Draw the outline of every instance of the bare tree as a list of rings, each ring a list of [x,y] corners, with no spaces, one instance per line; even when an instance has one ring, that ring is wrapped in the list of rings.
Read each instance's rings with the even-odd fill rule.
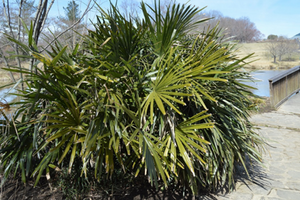
[[[176,0],[164,0],[160,1],[160,6],[161,12],[163,15],[164,17],[166,13],[169,6],[172,7],[176,2]]]
[[[272,62],[276,63],[276,60],[279,53],[278,54],[277,40],[271,40],[266,43],[266,48],[269,54],[273,57],[274,61]]]
[[[79,19],[71,24],[63,30],[49,42],[43,47],[37,47],[42,32],[45,27],[49,12],[55,0],[39,0],[38,4],[36,5],[33,4],[34,1],[28,0],[21,0],[17,1],[17,4],[11,4],[11,1],[7,0],[2,0],[2,8],[0,14],[5,20],[5,27],[2,26],[2,38],[8,37],[9,37],[16,42],[12,42],[9,40],[1,40],[2,42],[0,48],[0,55],[4,63],[6,68],[11,68],[11,65],[16,65],[11,63],[9,59],[9,55],[5,53],[7,49],[13,50],[15,55],[19,55],[22,48],[17,44],[24,42],[27,38],[22,34],[23,28],[23,22],[27,22],[32,21],[32,32],[33,43],[28,45],[33,45],[39,49],[35,49],[35,51],[43,52],[46,49],[61,36],[69,30],[75,27],[82,19],[86,15],[90,8],[91,0],[88,1],[87,8]],[[32,18],[29,14],[32,10],[28,13],[28,3],[31,3],[32,7],[34,7],[36,12]],[[22,65],[21,61],[19,57],[15,57],[15,61],[17,64],[18,68],[22,69]],[[33,72],[33,68],[35,60],[32,57],[29,61],[30,61],[29,69]],[[14,74],[10,73],[10,77],[13,82],[16,82],[18,78],[14,77]],[[24,74],[20,73],[20,79],[23,80],[23,75]],[[6,35],[3,37],[3,32]],[[23,84],[22,86],[23,90],[24,88]]]
[[[295,40],[289,39],[286,37],[280,36],[278,39],[278,47],[279,57],[279,61],[283,60],[282,59],[282,56],[287,55],[290,57],[293,52],[297,51],[298,47],[297,42]]]
[[[223,16],[223,14],[218,11],[213,10],[213,11],[199,13],[201,15],[197,17],[203,18],[208,17],[206,18],[211,18],[204,26],[203,24],[197,29],[200,31],[209,27],[213,27],[217,24],[219,23],[219,26],[225,30],[225,34],[233,40],[236,40],[240,42],[246,42],[260,40],[262,36],[261,32],[257,29],[254,23],[250,21],[250,19],[246,17],[241,17],[243,18],[236,19],[229,17]]]
[[[125,14],[126,19],[130,19],[130,17],[137,17],[139,13],[138,12],[139,8],[138,10],[139,2],[136,0],[127,1],[129,0],[123,0],[121,3],[120,7],[123,12],[124,16]]]
[[[159,1],[153,1],[153,3],[148,4],[150,8],[151,7],[155,7],[155,3],[157,7],[158,5],[162,16],[165,16],[167,12],[168,7],[169,8],[171,9],[172,7],[176,2],[176,0],[163,0]],[[152,15],[153,18],[155,14],[154,13],[154,12],[151,12],[150,9],[149,8],[150,13],[152,13],[153,17]]]
[[[83,13],[81,14],[77,7],[75,10],[75,8],[78,4],[74,1],[69,1],[69,3],[68,7],[64,8],[65,12],[65,16],[61,16],[59,17],[55,20],[56,24],[55,29],[56,27],[56,29],[50,37],[49,33],[47,37],[51,40],[48,44],[43,47],[42,51],[43,51],[56,41],[58,41],[63,45],[68,45],[72,50],[75,46],[75,42],[76,44],[80,39],[81,37],[76,33],[84,34],[86,30],[88,25],[83,23],[83,19],[87,14],[93,7],[95,5],[91,5],[91,0],[89,0],[87,4]],[[74,11],[72,8],[73,4],[74,5]],[[51,38],[52,35],[52,40]]]
[[[273,57],[274,61],[275,64],[276,62],[277,56],[279,61],[282,61],[282,57],[286,55],[291,56],[292,53],[296,51],[297,51],[298,47],[297,42],[294,40],[289,39],[286,37],[280,36],[280,37],[275,39],[269,40],[268,41],[266,44],[266,48],[267,48],[269,54]]]
[[[7,22],[7,29],[4,29],[4,32],[14,38],[18,41],[20,41],[21,23],[21,19],[18,19],[17,21],[18,27],[17,32],[14,32],[11,18],[12,14],[10,7],[10,4],[8,0],[6,2],[3,0],[3,12]],[[19,46],[15,43],[9,42],[9,44],[14,50],[17,56],[18,54],[19,56]],[[21,18],[22,12],[23,0],[21,0],[19,4],[19,10],[18,17]],[[16,61],[19,68],[21,69],[21,62],[19,57],[15,57]],[[10,68],[7,61],[8,60],[2,52],[2,57],[3,57],[8,68]],[[20,78],[23,79],[23,75],[24,74],[20,73]],[[13,77],[13,75],[10,71],[10,77]],[[12,78],[14,82],[15,80],[16,82],[15,78]],[[24,89],[24,87],[22,84],[22,89]]]
[[[11,4],[10,0],[2,0],[2,12],[5,19],[5,24],[3,32],[6,36],[1,38],[8,36],[18,42],[24,42],[25,38],[24,29],[22,23],[25,21],[29,22],[32,20],[34,21],[33,26],[33,32],[34,36],[33,38],[36,44],[38,43],[40,33],[42,31],[50,9],[54,1],[48,2],[48,0],[41,0],[36,8],[36,14],[34,18],[31,18],[31,14],[34,1],[21,0],[15,5]],[[9,61],[8,55],[5,55],[5,48],[13,48],[14,54],[19,55],[22,49],[16,42],[12,42],[8,40],[3,41],[7,43],[2,45],[0,50],[1,56],[7,68],[11,68]],[[19,68],[22,69],[22,65],[21,61],[19,57],[15,57],[15,60]],[[10,76],[12,81],[16,82],[16,79],[10,71]],[[23,79],[22,73],[20,73],[20,78]],[[31,64],[31,68],[33,64],[33,58]]]
[[[293,53],[298,51],[299,46],[298,41],[294,39],[289,39],[287,43],[288,47],[286,54],[290,59]]]
[[[278,60],[280,61],[282,60],[282,56],[286,54],[288,51],[289,46],[288,43],[289,43],[288,39],[281,36],[277,41]]]
[[[260,39],[262,35],[258,29],[256,27],[254,23],[249,20],[249,18],[245,17],[244,17],[237,19],[232,18],[228,17],[223,17],[222,19],[221,17],[220,23],[222,27],[227,28],[227,32],[228,36],[233,37],[233,39],[238,41],[241,42],[246,42],[255,41]]]
[[[78,21],[78,23],[71,29],[65,33],[60,41],[63,44],[67,44],[72,50],[75,46],[76,42],[80,38],[78,34],[75,33],[78,32],[82,33],[83,30],[85,26],[82,22],[81,15],[81,13],[79,5],[76,1],[73,0],[68,3],[67,7],[63,7],[65,14],[64,16],[61,16],[56,19],[57,25],[57,27],[60,29],[56,32],[57,34],[65,30],[76,22]]]
[[[194,31],[191,32],[194,34],[201,32],[206,31],[206,30],[216,26],[219,22],[220,20],[223,16],[221,12],[214,10],[206,12],[205,8],[203,11],[197,14],[194,18],[195,22],[196,21],[203,19],[209,19],[204,23],[200,23]]]

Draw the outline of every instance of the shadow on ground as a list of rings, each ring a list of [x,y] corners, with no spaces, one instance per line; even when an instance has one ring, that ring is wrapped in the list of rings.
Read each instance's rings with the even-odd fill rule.
[[[128,195],[122,196],[102,196],[96,193],[87,195],[85,199],[93,200],[94,199],[125,200],[169,200],[173,199],[194,200],[217,200],[219,196],[223,196],[231,192],[227,187],[220,188],[215,192],[205,192],[201,193],[199,197],[194,197],[189,193],[180,189],[175,189],[170,187],[168,190],[158,191],[148,183],[143,183],[140,187],[131,188],[127,191]],[[49,185],[45,182],[34,188],[31,184],[24,185],[20,180],[14,180],[12,179],[7,182],[1,191],[1,199],[17,200],[20,199],[32,199],[36,200],[43,199],[60,200],[65,199],[60,191],[58,190],[51,192]],[[236,175],[235,180],[237,183],[241,183],[247,185],[250,183],[255,184],[263,188],[268,187],[270,179],[268,178],[264,168],[257,163],[251,163],[247,160],[247,164],[249,176],[247,174],[242,165],[236,165]]]

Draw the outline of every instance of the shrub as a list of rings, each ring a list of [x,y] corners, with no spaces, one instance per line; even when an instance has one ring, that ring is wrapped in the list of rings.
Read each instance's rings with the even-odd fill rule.
[[[1,158],[5,178],[13,170],[22,172],[22,180],[31,175],[36,177],[36,184],[43,173],[53,174],[58,170],[86,178],[92,170],[95,178],[101,181],[115,177],[113,174],[123,172],[133,177],[146,175],[151,183],[157,186],[160,179],[166,187],[170,184],[175,184],[189,188],[196,196],[201,188],[213,189],[227,184],[230,188],[234,186],[234,164],[241,163],[246,169],[245,162],[246,157],[261,162],[259,150],[263,143],[262,139],[252,130],[252,126],[248,119],[251,106],[249,86],[242,84],[240,80],[249,78],[249,74],[240,71],[249,56],[239,60],[234,54],[234,44],[225,43],[218,26],[198,35],[187,36],[187,32],[206,20],[195,21],[194,16],[202,10],[191,6],[176,4],[168,7],[166,14],[162,15],[159,3],[155,3],[154,9],[141,2],[143,18],[139,20],[125,19],[113,5],[108,13],[100,9],[100,13],[95,24],[95,30],[90,30],[82,47],[77,46],[71,50],[56,43],[49,54],[51,58],[41,54],[31,39],[27,46],[11,39],[21,45],[32,56],[43,64],[43,70],[36,67],[37,74],[25,69],[21,72],[28,74],[23,82],[27,85],[27,90],[21,91],[22,98],[13,120],[14,124],[3,123],[1,132]],[[75,160],[80,160],[80,173],[73,167]]]
[[[283,58],[282,61],[294,61],[298,60],[294,57],[285,57],[287,58]]]

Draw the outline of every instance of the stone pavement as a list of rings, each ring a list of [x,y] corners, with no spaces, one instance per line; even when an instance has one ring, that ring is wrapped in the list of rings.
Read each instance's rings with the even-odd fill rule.
[[[241,177],[238,181],[236,190],[228,194],[223,194],[219,193],[210,197],[200,197],[200,199],[223,200],[300,200],[300,93],[292,97],[280,107],[277,111],[273,111],[268,113],[259,114],[251,116],[251,121],[257,126],[258,132],[268,140],[267,152],[263,153],[263,160],[265,167],[255,166],[252,169],[251,175],[252,181],[248,180],[247,176]]]

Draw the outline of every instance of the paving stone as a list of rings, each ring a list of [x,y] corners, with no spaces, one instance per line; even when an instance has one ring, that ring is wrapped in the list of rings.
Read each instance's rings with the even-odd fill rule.
[[[269,169],[269,171],[267,172],[274,174],[280,174],[278,175],[283,174],[285,173],[287,169],[285,168],[279,167],[272,165],[274,166],[270,166]]]
[[[268,186],[272,188],[283,189],[291,189],[287,186],[286,185],[286,184],[282,182],[282,179],[281,181],[277,180],[273,180],[275,181],[270,181]]]
[[[259,125],[266,124],[279,128],[284,127],[294,128],[295,129],[300,128],[300,123],[297,124],[292,122],[296,121],[300,121],[300,117],[296,115],[288,115],[283,113],[275,112],[270,112],[268,113],[264,113],[257,115],[251,117],[251,122],[252,122]]]
[[[274,197],[270,197],[266,198],[266,200],[283,200],[285,199]]]
[[[300,166],[299,162],[300,158],[300,147],[299,143],[300,139],[300,94],[292,96],[293,100],[289,100],[280,107],[277,111],[253,115],[250,120],[253,123],[257,125],[255,130],[259,135],[263,136],[270,146],[265,146],[266,150],[263,154],[263,162],[266,168],[258,167],[254,167],[251,173],[252,177],[252,180],[262,184],[264,187],[255,184],[241,175],[240,179],[237,180],[245,181],[245,183],[241,182],[235,191],[225,196],[220,197],[230,200],[248,200],[300,200]],[[216,199],[220,199],[218,195]],[[245,185],[246,182],[248,186]]]
[[[288,189],[295,190],[299,190],[300,192],[300,180],[297,182],[293,182],[289,181],[284,185],[286,185]]]
[[[297,160],[291,160],[283,163],[282,163],[284,166],[285,167],[288,169],[292,169],[294,168],[296,169],[292,171],[299,171],[299,164],[300,166],[299,160],[295,161]],[[300,152],[300,148],[299,146],[299,150]]]
[[[267,177],[270,181],[285,180],[286,178],[287,177],[283,174],[275,174],[269,173],[268,172]]]
[[[276,197],[277,198],[278,197],[277,193],[277,189],[275,189],[273,188],[270,192],[267,197],[269,198],[272,197]]]
[[[249,188],[245,185],[240,186],[239,190],[238,190],[239,192],[243,191],[247,193],[250,192],[257,195],[266,195],[270,192],[271,188],[270,187],[265,185],[263,186],[258,185],[254,184],[255,185],[250,185]]]
[[[252,199],[253,200],[265,200],[267,199],[263,196],[254,195]]]
[[[277,195],[281,198],[285,199],[286,200],[299,200],[300,198],[300,193],[299,191],[289,190],[277,190]]]
[[[220,200],[231,200],[229,198],[225,197],[221,197],[217,196],[217,199]]]
[[[232,195],[234,192],[226,194],[221,194],[213,195],[219,200],[229,200]]]
[[[252,200],[253,194],[238,193],[235,193],[231,199],[234,200]]]
[[[300,180],[300,172],[299,171],[295,171],[291,170],[290,172],[289,170],[287,174],[291,177],[292,180]]]

